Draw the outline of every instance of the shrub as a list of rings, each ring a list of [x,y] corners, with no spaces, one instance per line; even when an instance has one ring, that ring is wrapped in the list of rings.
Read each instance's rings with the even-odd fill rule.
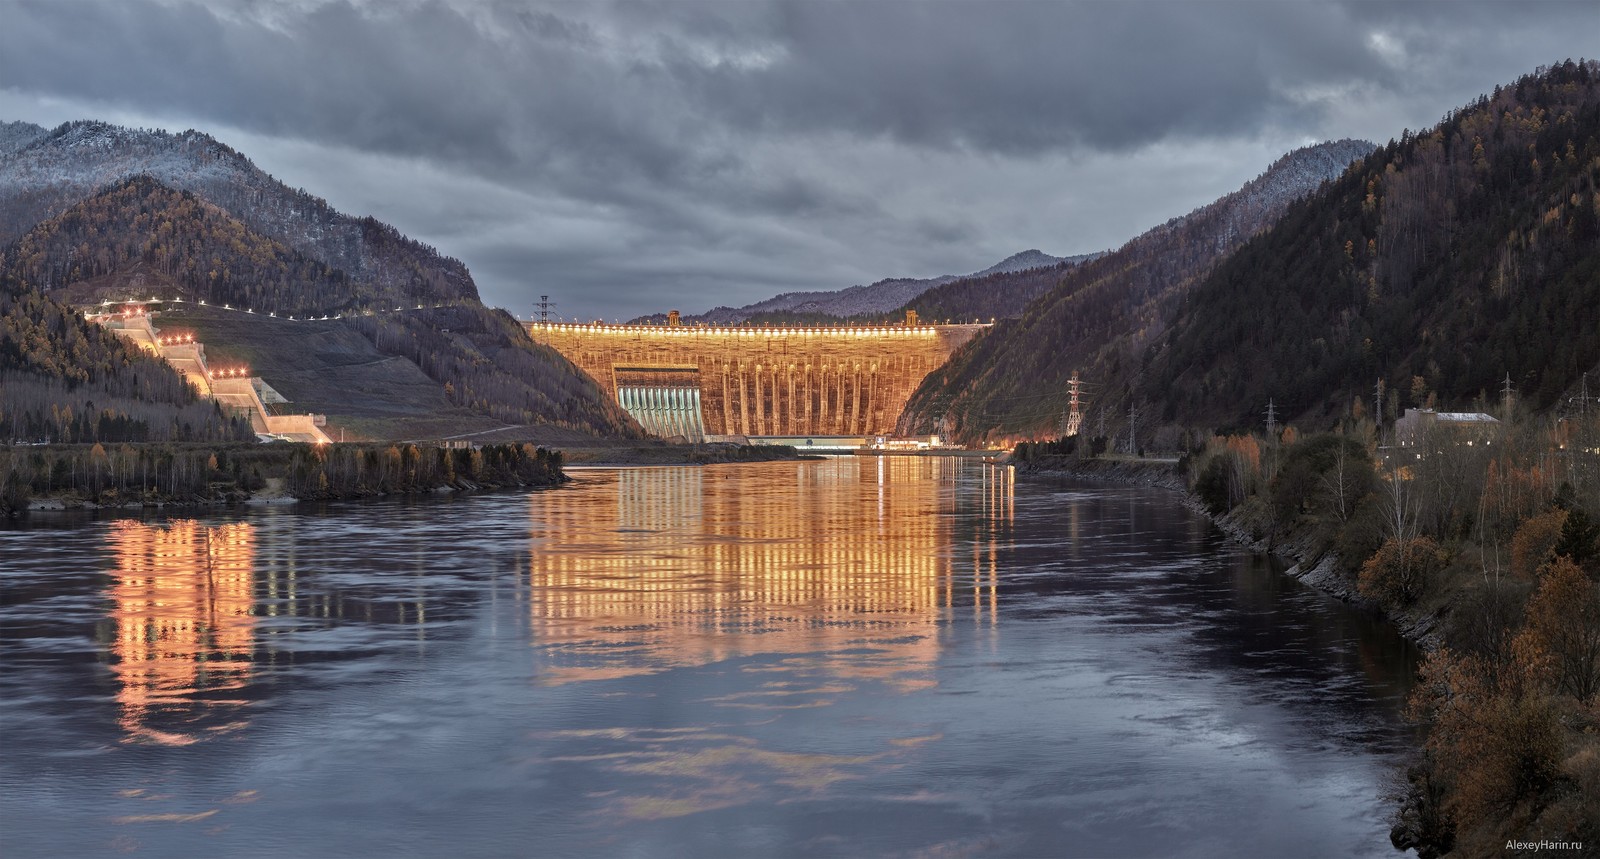
[[[1417,537],[1401,543],[1392,538],[1384,543],[1375,554],[1362,565],[1358,578],[1358,590],[1364,595],[1389,608],[1402,608],[1411,605],[1425,593],[1430,583],[1444,568],[1449,559],[1447,553],[1429,537]]]

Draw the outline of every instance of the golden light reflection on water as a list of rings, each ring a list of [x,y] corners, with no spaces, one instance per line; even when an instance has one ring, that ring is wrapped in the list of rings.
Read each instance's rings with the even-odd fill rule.
[[[730,477],[716,468],[663,467],[621,470],[614,485],[543,494],[530,500],[538,546],[531,558],[531,599],[536,642],[550,649],[554,664],[543,680],[554,683],[627,677],[758,653],[794,654],[806,666],[828,666],[838,677],[884,679],[911,688],[933,684],[924,671],[938,655],[941,620],[968,602],[979,623],[994,624],[998,599],[997,556],[1014,516],[1012,470],[936,458],[840,458],[771,468],[770,478]],[[956,505],[979,504],[980,533],[971,535],[971,558],[955,553],[951,512]],[[780,708],[815,705],[817,699],[794,701],[795,691],[779,681],[736,705]],[[974,494],[948,492],[956,474],[974,475],[981,469],[982,491]]]
[[[111,668],[117,679],[120,723],[129,737],[180,745],[195,742],[196,736],[156,728],[154,715],[243,703],[215,693],[241,689],[250,680],[256,621],[251,613],[254,597],[255,532],[249,522],[209,526],[187,520],[154,525],[125,520],[113,526],[109,541],[116,558],[112,589],[114,633]]]

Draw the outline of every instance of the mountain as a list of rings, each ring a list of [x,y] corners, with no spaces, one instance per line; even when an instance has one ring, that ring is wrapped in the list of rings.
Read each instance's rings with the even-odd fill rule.
[[[391,309],[370,282],[354,282],[344,273],[256,232],[232,215],[189,192],[172,190],[151,177],[143,175],[119,182],[69,207],[65,212],[39,224],[0,254],[0,267],[23,282],[71,303],[86,304],[126,297],[199,300],[285,315],[348,313],[371,308]]]
[[[1357,402],[1370,405],[1375,383],[1383,380],[1388,421],[1399,409],[1435,401],[1448,409],[1496,401],[1507,376],[1520,404],[1538,411],[1551,409],[1600,361],[1600,62],[1567,62],[1525,77],[1453,113],[1432,129],[1401,135],[1314,196],[1292,206],[1281,221],[1234,254],[1193,291],[1183,312],[1152,351],[1138,394],[1162,407],[1161,420],[1191,425],[1253,426],[1270,398],[1284,417],[1313,423],[1330,421]]]
[[[231,150],[196,131],[177,136],[74,122],[42,136],[11,123],[4,130],[21,148],[0,158],[0,196],[16,206],[3,215],[13,225],[47,212],[0,252],[0,271],[21,293],[58,303],[81,305],[130,298],[184,299],[156,323],[181,325],[200,338],[214,357],[244,361],[271,385],[293,390],[296,410],[321,412],[351,436],[389,439],[494,433],[497,440],[565,440],[574,435],[638,437],[641,430],[592,380],[552,349],[533,342],[509,314],[482,306],[465,268],[371,219],[349,219],[302,192],[290,191]],[[308,316],[343,316],[306,330]],[[150,170],[99,184],[134,165]],[[299,343],[305,350],[289,355],[280,344]],[[62,359],[72,365],[79,353],[69,350]],[[248,195],[256,205],[230,206]]]
[[[971,278],[980,278],[995,274],[1017,272],[1040,268],[1053,267],[1065,262],[1073,262],[1082,261],[1095,255],[1082,255],[1068,258],[1051,256],[1037,249],[1030,249],[1015,254],[988,268],[967,276]]]
[[[900,419],[899,431],[909,434],[938,431],[966,441],[1058,431],[1067,401],[1067,379],[1077,370],[1096,385],[1097,408],[1126,411],[1126,402],[1117,402],[1109,382],[1136,368],[1145,345],[1161,335],[1168,323],[1184,305],[1186,293],[1231,252],[1280,217],[1293,200],[1312,192],[1375,148],[1365,141],[1341,140],[1295,150],[1279,159],[1257,178],[1214,202],[1145,232],[1115,251],[1064,270],[1057,283],[1015,319],[1003,319],[924,380]]]
[[[304,191],[291,189],[256,167],[247,157],[204,133],[191,130],[172,135],[164,131],[131,129],[94,121],[76,121],[39,135],[37,126],[10,122],[0,134],[0,152],[0,247],[13,242],[40,223],[60,215],[99,190],[140,174],[176,191],[188,191],[233,216],[254,231],[346,275],[353,284],[391,304],[435,303],[479,297],[466,266],[370,217],[358,218],[337,212],[323,200]]]
[[[1055,257],[1034,249],[1017,253],[984,270],[964,277],[949,275],[926,279],[892,278],[832,291],[809,291],[788,293],[738,308],[717,307],[703,314],[683,318],[686,322],[713,325],[731,325],[753,320],[776,321],[818,320],[826,323],[831,316],[837,320],[892,315],[903,316],[903,312],[915,299],[934,288],[959,280],[1079,262],[1096,256],[1092,254],[1065,258]],[[665,317],[660,314],[642,318],[657,321]]]

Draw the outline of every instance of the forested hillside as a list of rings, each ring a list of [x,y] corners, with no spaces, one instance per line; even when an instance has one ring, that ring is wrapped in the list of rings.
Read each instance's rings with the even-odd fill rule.
[[[225,418],[213,403],[201,401],[168,364],[126,344],[116,336],[84,320],[75,310],[24,286],[13,277],[0,275],[0,442],[49,440],[59,442],[183,441],[253,438],[249,424]]]
[[[344,274],[366,290],[397,303],[435,303],[479,296],[466,266],[372,218],[358,218],[338,213],[319,197],[286,186],[262,171],[242,154],[204,133],[132,129],[93,121],[69,122],[49,131],[14,122],[0,138],[11,143],[0,147],[0,246],[16,240],[40,223],[62,214],[97,191],[134,176],[148,175],[170,189],[191,192],[224,210],[256,232]]]
[[[1097,409],[1126,410],[1126,396],[1118,403],[1110,382],[1136,366],[1145,345],[1161,334],[1172,315],[1184,306],[1186,293],[1222,259],[1250,237],[1274,222],[1293,200],[1311,192],[1371,150],[1371,143],[1346,140],[1295,150],[1240,189],[1204,207],[1144,233],[1119,249],[1066,271],[1056,286],[1029,306],[1019,319],[1002,322],[970,344],[921,384],[901,419],[899,431],[910,434],[940,430],[959,439],[972,440],[1056,430],[1066,407],[1066,380],[1077,370],[1096,385]]]
[[[368,309],[392,309],[369,284],[352,282],[345,274],[249,229],[243,222],[188,192],[175,191],[144,175],[116,184],[40,224],[0,254],[0,265],[24,284],[79,304],[126,297],[200,300],[284,315],[339,314]]]
[[[1497,397],[1507,374],[1522,405],[1546,410],[1600,360],[1600,64],[1567,62],[1517,81],[1448,116],[1435,129],[1402,135],[1316,196],[1293,206],[1278,224],[1232,256],[1195,290],[1168,335],[1154,351],[1139,389],[1142,399],[1162,406],[1161,420],[1187,424],[1239,426],[1256,422],[1270,397],[1284,416],[1322,422],[1359,400],[1370,404],[1375,384],[1383,380],[1388,420],[1401,408],[1434,402],[1453,407]]]
[[[472,303],[400,314],[355,318],[348,321],[384,354],[402,357],[416,364],[429,377],[442,385],[449,403],[514,424],[553,423],[561,427],[617,436],[643,437],[632,419],[588,377],[552,348],[531,341],[524,327],[504,311]]]

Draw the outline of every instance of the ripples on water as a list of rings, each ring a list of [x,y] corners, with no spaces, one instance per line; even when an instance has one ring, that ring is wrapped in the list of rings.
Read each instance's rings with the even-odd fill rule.
[[[1396,717],[1416,655],[1390,630],[1281,576],[1224,542],[1166,492],[1013,482],[1011,470],[964,459],[849,458],[749,466],[579,471],[576,485],[538,493],[206,514],[193,519],[44,517],[0,531],[0,775],[0,846],[6,855],[845,856],[1339,856],[1388,854],[1383,793],[1389,772],[1411,741]]]

